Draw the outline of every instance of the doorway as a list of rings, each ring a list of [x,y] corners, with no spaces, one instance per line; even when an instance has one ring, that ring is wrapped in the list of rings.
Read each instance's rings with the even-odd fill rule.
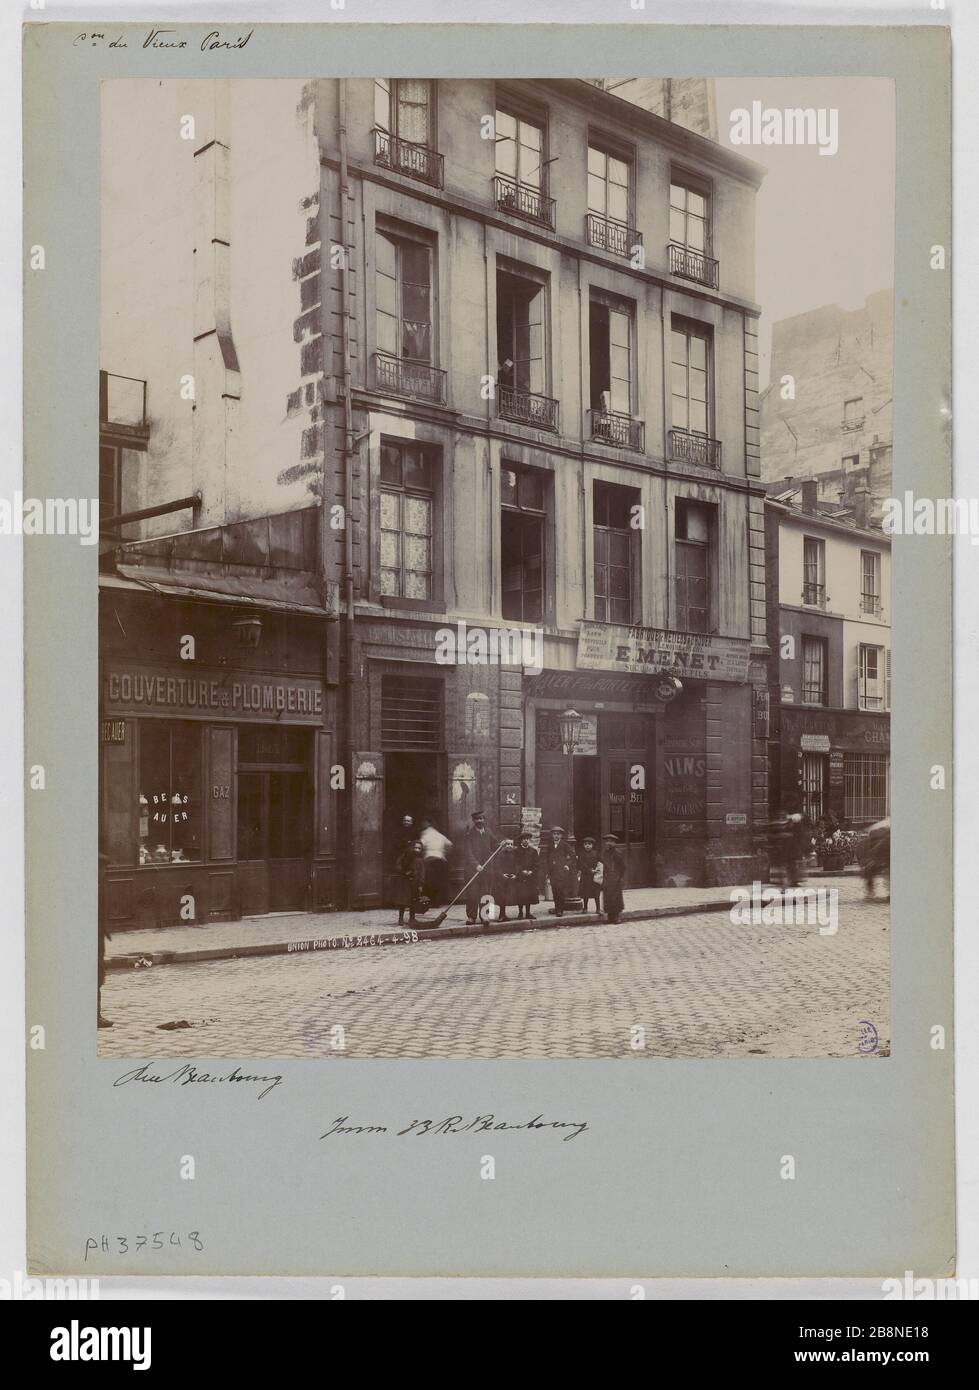
[[[423,819],[427,817],[443,834],[447,833],[444,797],[442,791],[445,780],[442,755],[430,752],[386,752],[385,757],[385,782],[383,831],[385,871],[389,875],[394,873],[396,861],[404,842],[402,819],[406,814],[412,817],[416,837],[420,830]]]
[[[306,910],[312,830],[311,732],[307,730],[264,725],[239,729],[238,751],[237,844],[243,915]]]

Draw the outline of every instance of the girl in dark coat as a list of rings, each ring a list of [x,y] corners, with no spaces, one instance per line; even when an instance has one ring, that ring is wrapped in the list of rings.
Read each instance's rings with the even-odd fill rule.
[[[506,920],[508,906],[519,905],[516,854],[511,841],[506,843],[495,859],[495,897],[500,909],[500,920]]]
[[[617,922],[624,907],[623,887],[626,875],[626,862],[615,835],[605,835],[602,859],[603,869],[603,907],[609,922]]]
[[[519,908],[518,919],[525,918],[529,920],[533,918],[531,907],[538,902],[539,894],[539,853],[532,843],[532,836],[526,832],[521,835],[519,849],[515,850],[516,881],[515,900]]]
[[[582,843],[582,850],[578,857],[579,875],[579,895],[583,900],[584,911],[588,910],[589,901],[594,901],[595,911],[599,912],[599,902],[604,871],[594,836],[584,836]]]
[[[563,915],[566,899],[575,897],[577,888],[577,863],[574,851],[564,839],[564,827],[557,826],[552,829],[552,846],[548,855],[547,870],[551,885],[554,904],[553,915],[559,916]]]
[[[424,849],[420,841],[416,840],[406,845],[396,860],[394,882],[395,901],[398,908],[398,924],[403,924],[405,907],[409,914],[409,924],[413,924],[422,899],[425,877]]]

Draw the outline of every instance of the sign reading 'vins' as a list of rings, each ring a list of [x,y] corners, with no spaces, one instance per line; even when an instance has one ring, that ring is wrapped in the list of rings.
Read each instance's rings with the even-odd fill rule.
[[[580,626],[576,666],[587,669],[614,670],[643,674],[684,674],[696,679],[742,682],[747,679],[750,641],[744,639],[664,630],[635,626],[630,627],[585,621]]]

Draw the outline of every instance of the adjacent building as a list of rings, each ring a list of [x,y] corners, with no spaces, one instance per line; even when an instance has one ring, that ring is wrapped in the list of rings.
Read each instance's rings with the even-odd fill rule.
[[[860,491],[869,492],[871,517],[879,519],[883,500],[892,494],[893,290],[885,289],[868,296],[861,309],[846,310],[837,305],[824,306],[773,324],[770,383],[761,394],[761,427],[763,478],[783,490],[800,487],[802,480],[815,480],[820,500],[853,506]]]
[[[800,810],[810,825],[830,816],[852,828],[862,828],[889,815],[891,663],[890,620],[890,537],[870,521],[870,493],[860,492],[854,507],[820,501],[815,480],[804,482],[799,506],[791,489],[769,501],[766,514],[769,567],[769,639],[772,652],[772,744],[770,752],[772,810]]]

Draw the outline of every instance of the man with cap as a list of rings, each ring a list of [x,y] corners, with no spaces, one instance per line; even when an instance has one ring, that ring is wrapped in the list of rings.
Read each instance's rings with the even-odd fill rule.
[[[487,828],[484,813],[476,810],[471,816],[471,825],[464,833],[462,849],[464,875],[466,880],[473,879],[466,890],[465,902],[467,921],[471,924],[477,922],[481,896],[493,895],[494,877],[492,866],[486,869],[487,862],[500,843]]]
[[[554,826],[551,831],[552,845],[547,857],[547,873],[550,880],[554,904],[553,915],[560,916],[564,914],[566,900],[576,896],[578,874],[575,852],[564,838],[565,831],[563,826]]]
[[[624,907],[623,889],[626,876],[626,862],[617,838],[613,833],[604,835],[604,847],[601,861],[603,872],[603,907],[609,922],[617,922]]]
[[[600,895],[604,872],[601,858],[596,843],[595,836],[585,835],[582,840],[582,848],[578,856],[579,876],[578,894],[582,899],[585,912],[587,911],[589,902],[594,901],[596,914],[600,907]]]

